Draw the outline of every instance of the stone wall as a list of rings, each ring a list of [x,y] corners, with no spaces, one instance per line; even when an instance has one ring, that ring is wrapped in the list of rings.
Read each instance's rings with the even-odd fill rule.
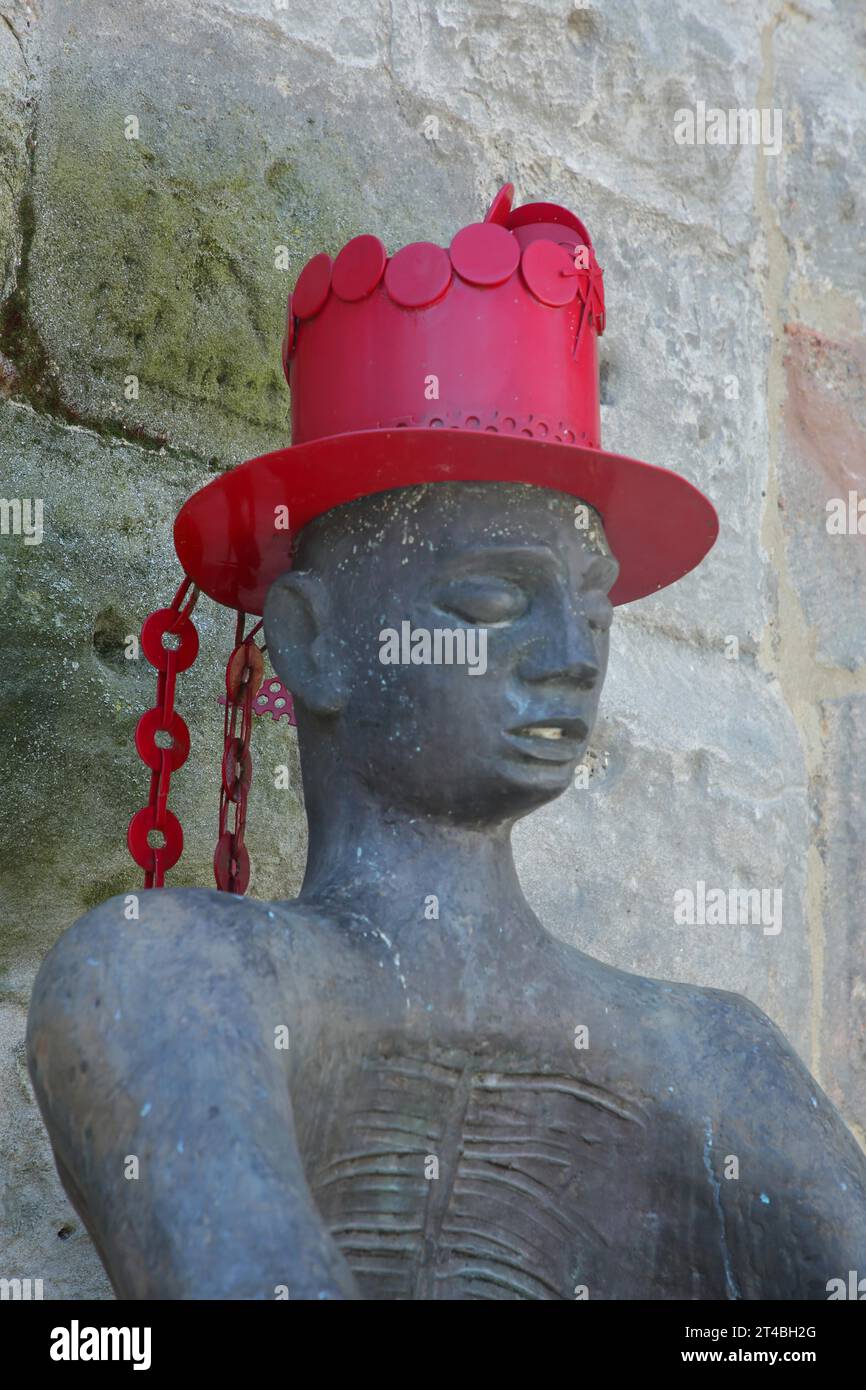
[[[288,441],[287,396],[278,361],[286,294],[309,255],[373,230],[393,249],[419,237],[447,243],[509,177],[522,197],[565,202],[588,223],[605,270],[609,328],[601,342],[604,444],[679,470],[711,495],[721,516],[721,538],[705,564],[685,582],[618,614],[602,718],[581,785],[518,828],[519,867],[529,898],[554,932],[626,969],[739,990],[778,1021],[862,1140],[866,1123],[866,982],[860,933],[866,889],[866,803],[860,761],[866,754],[866,538],[827,533],[825,502],[866,488],[862,242],[866,120],[857,0],[590,0],[328,0],[317,6],[294,0],[0,0],[0,495],[45,500],[43,543],[0,535],[2,796],[0,943],[0,1275],[43,1278],[46,1298],[111,1296],[97,1258],[59,1186],[26,1074],[22,1037],[31,981],[45,950],[85,908],[138,884],[125,850],[125,822],[146,797],[146,777],[131,748],[136,716],[153,701],[150,668],[124,657],[124,638],[177,587],[170,523],[182,499],[218,471]],[[179,690],[196,753],[174,782],[173,803],[186,828],[187,852],[173,884],[211,883],[222,665],[232,640],[230,617],[205,600],[198,613],[204,653]],[[304,828],[293,729],[263,718],[253,732],[257,765],[290,764],[292,790],[259,776],[250,802],[253,893],[293,895],[304,863]],[[701,881],[709,887],[783,889],[783,928],[676,925],[672,895]],[[782,110],[784,143],[776,156],[750,144],[678,144],[674,113],[698,106]]]

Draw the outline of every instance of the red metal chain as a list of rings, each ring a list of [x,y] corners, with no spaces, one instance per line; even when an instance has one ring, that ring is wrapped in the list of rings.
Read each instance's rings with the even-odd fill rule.
[[[248,793],[252,777],[250,746],[253,704],[264,675],[263,650],[252,640],[262,626],[261,619],[244,638],[243,631],[245,614],[239,610],[236,629],[236,644],[226,668],[226,700],[224,724],[224,747],[219,814],[219,836],[214,857],[214,871],[217,888],[242,895],[248,886],[250,874],[249,855],[244,843]],[[240,717],[240,734],[237,728]]]
[[[190,744],[188,727],[174,708],[175,676],[193,664],[198,652],[198,633],[190,618],[199,595],[198,587],[187,577],[179,588],[171,605],[151,613],[142,627],[141,646],[146,658],[158,671],[156,704],[139,719],[135,734],[136,749],[143,762],[152,770],[148,804],[134,815],[128,827],[127,842],[130,855],[145,873],[144,888],[163,887],[165,873],[177,863],[183,848],[183,832],[179,821],[167,807],[171,775],[187,760]],[[149,836],[156,833],[163,839],[160,846],[151,845]],[[164,638],[174,636],[177,645],[166,647]],[[156,743],[161,733],[163,744]]]
[[[156,704],[139,719],[134,740],[141,760],[152,770],[148,805],[136,813],[128,826],[127,841],[130,854],[145,874],[144,888],[163,887],[165,873],[176,864],[184,849],[181,823],[167,807],[171,776],[186,761],[191,746],[188,727],[174,708],[175,677],[193,663],[198,653],[198,633],[190,618],[199,595],[198,588],[185,578],[170,606],[151,613],[142,627],[141,644],[145,657],[158,671]],[[226,669],[226,694],[218,840],[214,857],[214,871],[218,889],[244,894],[250,878],[249,854],[244,844],[248,793],[252,776],[250,741],[253,706],[264,676],[263,650],[252,640],[262,626],[261,620],[244,636],[245,613],[238,611],[235,647]],[[150,844],[150,836],[158,832],[163,842],[158,846]],[[164,638],[174,635],[177,645],[166,647]]]

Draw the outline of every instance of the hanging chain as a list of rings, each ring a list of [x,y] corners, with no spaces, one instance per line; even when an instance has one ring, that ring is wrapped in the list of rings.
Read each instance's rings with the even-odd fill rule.
[[[141,716],[136,728],[135,743],[138,754],[152,772],[148,804],[134,815],[128,827],[127,844],[132,858],[144,872],[144,888],[164,887],[164,876],[179,860],[183,847],[183,833],[179,820],[167,807],[171,776],[187,759],[190,746],[189,731],[184,721],[174,708],[176,676],[193,664],[198,652],[198,633],[190,617],[199,596],[199,589],[187,577],[179,588],[171,605],[151,613],[142,627],[141,646],[146,658],[158,671],[156,705]],[[161,838],[161,845],[151,844],[151,836]]]
[[[219,813],[219,836],[214,857],[214,871],[217,888],[242,895],[248,886],[250,874],[249,854],[244,844],[248,794],[252,776],[250,745],[253,703],[261,685],[264,673],[263,649],[252,640],[262,626],[261,620],[243,637],[245,614],[239,609],[236,628],[235,647],[226,668],[226,698],[224,725],[224,748]]]
[[[163,888],[165,874],[176,864],[183,851],[183,831],[178,818],[166,807],[172,774],[185,763],[191,747],[188,726],[174,708],[176,676],[193,664],[198,652],[198,633],[190,617],[200,593],[188,577],[180,586],[170,606],[151,613],[142,627],[141,646],[146,658],[158,672],[156,704],[141,717],[135,731],[137,753],[152,772],[148,804],[134,815],[128,827],[127,844],[132,858],[144,872],[144,888]],[[244,636],[245,613],[238,611],[234,650],[226,668],[226,697],[218,840],[214,857],[214,872],[218,889],[243,895],[250,880],[250,859],[244,843],[248,794],[252,776],[250,742],[253,706],[264,676],[264,650],[253,639],[262,626],[261,620]],[[160,845],[150,843],[152,837],[161,839]]]

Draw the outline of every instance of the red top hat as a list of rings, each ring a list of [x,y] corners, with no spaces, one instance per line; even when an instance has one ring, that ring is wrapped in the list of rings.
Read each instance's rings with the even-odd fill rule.
[[[712,504],[689,482],[668,470],[601,450],[597,342],[605,326],[603,282],[588,232],[576,215],[551,203],[534,203],[512,210],[513,187],[507,183],[495,198],[483,222],[462,228],[446,250],[430,242],[415,242],[389,257],[380,239],[366,234],[348,241],[334,260],[322,252],[306,263],[289,301],[282,360],[292,395],[292,445],[252,460],[216,479],[188,500],[175,520],[175,546],[184,570],[204,592],[229,607],[261,615],[268,586],[291,564],[292,538],[309,520],[341,503],[389,488],[440,481],[509,481],[554,488],[588,502],[599,512],[621,571],[610,597],[616,605],[635,600],[676,581],[698,564],[717,538],[718,520]]]

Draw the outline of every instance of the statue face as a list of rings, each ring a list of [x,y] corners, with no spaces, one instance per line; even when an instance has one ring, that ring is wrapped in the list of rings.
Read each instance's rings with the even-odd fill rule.
[[[340,763],[379,799],[413,813],[453,818],[457,822],[487,824],[516,818],[567,789],[593,726],[608,658],[608,631],[613,611],[606,595],[618,572],[596,517],[565,495],[525,485],[462,483],[400,489],[342,507],[306,529],[295,568],[311,570],[327,591],[330,636],[326,661],[342,693],[339,710],[327,720],[316,720],[316,741],[338,740]],[[303,750],[307,725],[301,696],[299,716]],[[268,640],[273,651],[272,629],[279,619],[269,619]],[[289,657],[283,677],[292,689]]]

